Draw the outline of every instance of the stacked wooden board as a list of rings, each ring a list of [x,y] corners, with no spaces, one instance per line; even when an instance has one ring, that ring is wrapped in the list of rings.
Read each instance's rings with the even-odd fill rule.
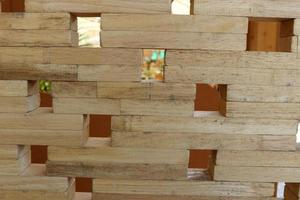
[[[25,13],[0,13],[0,195],[3,200],[34,199],[47,199],[70,200],[75,198],[75,177],[93,178],[93,199],[157,200],[276,200],[276,183],[286,181],[285,200],[299,199],[300,167],[300,153],[296,148],[296,136],[300,114],[300,93],[298,43],[300,24],[300,11],[297,0],[254,0],[250,2],[243,0],[193,0],[194,16],[171,15],[171,0],[96,0],[25,0]],[[248,23],[252,17],[281,18],[285,27],[291,27],[292,31],[281,32],[282,52],[246,52],[247,43]],[[194,115],[194,103],[197,83],[218,84],[222,100],[219,114]],[[78,47],[78,40],[76,16],[101,14],[101,48],[90,48]],[[143,49],[157,49],[167,50],[164,82],[141,82],[141,67],[143,60]],[[112,115],[111,138],[89,138],[90,115]],[[46,164],[46,176],[34,173],[35,166],[30,161],[30,145],[48,145],[48,160]],[[189,150],[214,150],[215,154],[210,157],[208,170],[189,169]],[[41,78],[52,81],[53,108],[40,108],[38,82]],[[193,171],[198,177],[188,177]]]

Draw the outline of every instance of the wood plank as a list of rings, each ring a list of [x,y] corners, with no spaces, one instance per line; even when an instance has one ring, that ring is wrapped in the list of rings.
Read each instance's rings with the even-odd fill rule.
[[[234,67],[228,68],[213,67],[197,66],[181,66],[178,65],[174,66],[165,66],[165,82],[170,83],[178,82],[183,83],[197,83],[220,84],[238,84],[242,83],[244,84],[269,85],[273,83],[273,70],[269,69],[247,68],[249,69],[243,68],[232,68]]]
[[[252,86],[244,85],[228,85],[227,88],[227,101],[249,102],[264,102],[285,103],[300,103],[300,87],[275,86],[266,86],[250,85]]]
[[[299,36],[300,34],[300,19],[294,19],[293,34]]]
[[[0,80],[0,96],[11,97],[24,97],[35,94],[39,92],[39,90],[37,82],[32,81],[12,80]]]
[[[169,180],[186,179],[186,172],[188,164],[188,151],[170,150],[140,149],[130,149],[106,147],[94,148],[69,148],[49,147],[48,151],[47,174],[51,176],[99,177],[104,178],[119,179],[123,178],[144,179],[162,180],[165,179]]]
[[[40,108],[32,112],[26,113],[0,113],[0,129],[13,129],[46,130],[83,130],[84,115],[59,114],[52,113],[50,109],[44,108]]]
[[[27,0],[25,3],[26,12],[60,12],[83,13],[171,13],[171,0],[154,0],[156,1],[140,0],[139,2],[132,0],[105,0],[99,1],[87,0],[83,3],[82,1],[78,0],[53,0],[50,2],[46,0]]]
[[[37,47],[42,46],[48,47],[49,46],[77,46],[78,44],[78,35],[76,32],[68,30],[0,30],[0,45],[5,47],[6,46],[10,47],[13,46],[33,46]]]
[[[95,82],[52,82],[52,96],[55,97],[95,97],[96,99],[97,93],[97,83]]]
[[[37,30],[35,29],[43,30],[47,29],[48,30],[69,30],[73,28],[75,23],[72,19],[70,14],[66,13],[1,13],[0,16],[0,29],[3,30]]]
[[[247,118],[243,119],[235,118],[226,118],[221,116],[211,117],[176,117],[154,116],[134,116],[130,117],[120,116],[114,116],[112,119],[112,130],[121,131],[131,131],[156,132],[185,133],[194,133],[217,134],[233,134],[276,135],[287,135],[296,136],[298,124],[297,120],[289,120],[267,119],[253,119]]]
[[[300,2],[296,0],[279,0],[275,3],[271,0],[267,0],[263,1],[259,0],[254,0],[250,1],[244,0],[214,0],[210,1],[206,0],[194,0],[195,5],[195,14],[204,15],[240,16],[257,17],[280,18],[295,18],[300,17],[300,12],[297,8],[300,6]]]
[[[42,80],[73,81],[77,81],[77,66],[75,65],[67,65],[45,64],[0,64],[0,79],[7,80],[39,80],[44,79]],[[19,49],[19,46],[18,48],[15,49]]]
[[[37,47],[21,47],[17,48],[11,47],[0,47],[0,64],[19,64],[50,64],[73,65],[84,64],[88,65],[92,64],[113,65],[124,65],[125,62],[127,66],[128,65],[138,65],[142,64],[142,49],[125,49],[105,48],[63,47],[53,47],[49,48]]]
[[[0,176],[4,175],[8,175],[17,176],[19,175],[30,165],[31,161],[30,151],[28,151],[23,153],[23,155],[16,159],[6,159],[8,160],[2,159],[0,161]]]
[[[78,114],[91,114],[110,115],[120,115],[120,101],[116,99],[115,100],[109,99],[86,98],[85,98],[54,98],[53,101],[53,105],[54,113]]]
[[[19,158],[20,156],[18,155],[23,155],[30,150],[29,149],[29,148],[24,146],[12,145],[0,145],[0,160],[15,160]]]
[[[142,31],[165,32],[195,32],[218,33],[242,33],[246,34],[248,31],[248,19],[240,17],[206,16],[193,16],[175,15],[159,14],[155,15],[135,14],[104,14],[100,17],[102,18],[101,24],[104,31]]]
[[[214,50],[246,50],[246,34],[231,34],[209,33],[192,33],[184,32],[186,33],[174,32],[159,32],[133,31],[103,31],[100,33],[101,43],[103,47],[136,48],[147,48],[178,49],[191,49]]]
[[[195,84],[183,84],[177,83],[173,84],[163,83],[154,83],[136,82],[138,83],[130,82],[97,82],[97,94],[98,98],[127,99],[154,99],[179,100],[190,100],[195,99],[196,92],[196,88]]]
[[[300,86],[300,82],[299,78],[300,72],[299,70],[276,70],[274,73],[274,84],[280,86]]]
[[[216,166],[215,168],[214,175],[214,179],[217,181],[240,181],[245,182],[243,181],[250,182],[285,182],[298,183],[300,180],[300,168],[282,167],[256,167],[222,166]]]
[[[141,81],[141,70],[139,66],[140,65],[79,65],[78,70],[78,80],[81,81],[101,81],[106,82],[104,81],[111,82],[137,82]]]
[[[121,99],[121,115],[134,115],[155,116],[193,116],[194,110],[194,101],[192,100],[139,100]]]
[[[32,111],[36,109],[40,106],[40,98],[39,94],[35,94],[27,97],[0,97],[0,112],[5,113],[24,113]]]
[[[1,197],[5,200],[25,200],[38,199],[49,200],[53,199],[62,200],[72,200],[75,193],[75,182],[73,179],[69,181],[68,178],[46,177],[27,177],[5,176],[1,176],[0,189],[0,193]]]
[[[115,147],[138,148],[167,149],[194,149],[198,150],[200,149],[205,150],[209,149],[214,150],[279,150],[284,151],[295,150],[296,146],[295,147],[296,136],[269,135],[249,134],[244,134],[234,133],[230,134],[216,133],[202,133],[199,131],[194,133],[190,133],[182,131],[174,132],[151,132],[147,131],[141,132],[117,131],[112,131],[112,146]]]
[[[201,198],[201,196],[208,197],[238,197],[262,197],[260,196],[268,197],[272,197],[274,193],[274,184],[270,183],[237,183],[223,182],[205,181],[201,182],[191,181],[158,181],[146,180],[148,181],[140,180],[112,180],[94,179],[93,184],[94,194],[95,192],[99,199],[100,199],[101,194],[118,194],[129,195],[127,194],[136,195],[152,195],[156,196],[160,198],[163,196],[172,196],[183,197],[183,199],[189,199],[189,196],[193,198],[197,197]]]
[[[212,51],[190,50],[168,50],[168,54],[166,58],[166,64],[171,66],[176,65],[189,66],[214,67],[225,68],[223,69],[232,68],[245,68],[250,69],[254,68],[263,69],[299,69],[300,66],[299,59],[295,53],[277,52],[255,52],[247,51],[243,52],[239,51]]]
[[[298,103],[263,103],[243,102],[226,102],[226,115],[227,117],[248,118],[260,118],[267,119],[265,118],[276,119],[295,119],[295,120],[300,118],[300,104]]]
[[[291,167],[297,168],[299,167],[300,159],[300,153],[299,151],[289,152],[267,151],[219,151],[217,155],[217,159],[216,161],[217,165],[230,166],[247,166],[270,167],[286,167],[293,168]]]

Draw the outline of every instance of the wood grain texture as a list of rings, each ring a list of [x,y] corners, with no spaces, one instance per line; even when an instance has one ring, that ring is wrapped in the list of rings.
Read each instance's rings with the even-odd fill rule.
[[[58,30],[70,30],[75,26],[76,28],[76,22],[73,21],[70,14],[66,13],[1,13],[0,16],[0,29],[3,30]]]
[[[142,31],[165,32],[195,32],[218,33],[227,33],[246,34],[248,29],[248,19],[240,17],[206,16],[193,16],[175,15],[159,14],[155,15],[135,14],[103,14],[101,24],[102,22],[102,30],[107,31]]]
[[[0,111],[4,113],[6,112],[9,113],[24,113],[32,111],[36,109],[40,106],[40,98],[39,94],[34,94],[36,95],[33,95],[25,97],[0,97]]]
[[[269,197],[273,196],[274,192],[274,185],[270,183],[241,183],[219,182],[210,182],[202,181],[204,182],[186,181],[153,181],[149,180],[145,181],[137,180],[111,180],[95,179],[93,182],[93,189],[96,194],[122,194],[126,195],[131,194],[147,195],[168,196],[185,196],[184,199],[188,197],[205,196],[205,197],[214,196],[224,197],[228,196],[232,197],[236,196],[243,197],[258,197],[262,196]]]
[[[150,1],[146,0],[141,0],[137,2],[133,0],[105,0],[99,1],[87,0],[83,2],[79,0],[53,0],[50,2],[46,0],[27,0],[25,3],[26,12],[61,12],[84,13],[170,13],[171,9],[171,0],[154,0]]]
[[[36,94],[40,91],[39,90],[37,82],[33,81],[14,80],[0,80],[0,96],[3,97],[25,97],[31,95]]]
[[[117,179],[123,178],[126,179],[156,179],[161,180],[165,179],[169,180],[184,179],[186,178],[186,172],[188,164],[188,151],[164,150],[130,149],[105,147],[97,148],[66,148],[50,147],[48,150],[49,161],[47,163],[47,174],[51,176],[64,176],[95,177]]]
[[[74,180],[68,180],[67,178],[47,177],[25,177],[5,176],[1,176],[0,187],[0,194],[4,200],[27,200],[38,199],[49,200],[53,199],[62,200],[69,200],[73,199],[75,192],[75,184]]]
[[[1,159],[0,162],[0,176],[4,175],[8,175],[17,176],[21,174],[30,164],[31,162],[30,151],[25,151],[18,155],[18,157],[14,159]]]
[[[52,96],[55,97],[90,97],[92,98],[97,96],[97,83],[95,82],[52,82]]]
[[[142,82],[138,83],[130,82],[97,82],[97,96],[100,98],[124,99],[151,99],[182,100],[191,100],[195,99],[196,91],[196,86],[193,84],[180,84],[174,83],[176,84],[160,83],[148,83]]]
[[[125,48],[147,48],[178,49],[190,49],[213,50],[239,50],[243,51],[246,50],[246,34],[235,34],[201,33],[192,33],[184,32],[186,33],[174,32],[157,32],[135,31],[102,31],[100,35],[102,47]],[[159,40],[156,38],[160,38]]]
[[[109,115],[120,115],[120,101],[116,99],[114,100],[108,99],[86,98],[54,98],[53,101],[53,105],[54,113],[83,114],[90,114]]]
[[[235,118],[227,118],[219,116],[215,117],[186,117],[142,116],[114,116],[112,119],[112,130],[131,131],[156,132],[185,133],[194,133],[217,134],[249,134],[272,135],[288,135],[295,136],[297,131],[298,124],[296,120],[288,120],[266,119],[255,119],[247,118],[243,119]]]
[[[234,16],[239,16],[258,17],[281,18],[295,18],[300,17],[300,11],[297,9],[300,5],[299,1],[295,0],[279,0],[275,2],[271,0],[267,0],[263,1],[259,0],[254,0],[250,1],[244,0],[212,0],[214,1],[208,0],[194,0],[195,14],[204,15],[211,15]]]
[[[241,134],[232,132],[232,134],[212,133],[202,133],[199,131],[194,133],[190,133],[182,131],[174,132],[152,132],[148,131],[142,132],[116,131],[112,131],[112,147],[139,148],[166,149],[193,149],[200,150],[198,149],[206,150],[208,149],[215,150],[279,150],[284,151],[295,150],[295,146],[296,136],[284,135],[270,135],[248,134]]]
[[[15,160],[22,156],[29,151],[29,147],[28,146],[8,145],[0,145],[0,160]]]

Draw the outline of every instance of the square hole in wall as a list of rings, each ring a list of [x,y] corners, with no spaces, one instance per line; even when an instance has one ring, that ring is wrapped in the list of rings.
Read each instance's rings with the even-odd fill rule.
[[[141,76],[142,81],[163,81],[164,79],[164,73],[166,50],[154,49],[146,49],[144,50],[143,51],[143,64],[141,70],[142,73]]]
[[[263,18],[265,19],[257,18],[251,18],[249,22],[248,30],[247,43],[247,51],[256,51],[279,52],[294,52],[297,44],[297,40],[293,34],[293,21],[295,20],[289,19],[282,20],[280,19],[271,19]]]
[[[188,179],[195,180],[201,180],[203,181],[208,180],[212,180],[213,174],[213,169],[215,165],[216,155],[216,151],[212,150],[190,150],[189,162]]]
[[[194,12],[192,10],[193,1],[191,0],[173,0],[172,3],[171,7],[172,13],[172,14],[181,15],[189,15]]]
[[[25,12],[25,0],[2,0],[1,3],[1,8],[2,12]]]
[[[75,184],[76,192],[87,193],[91,193],[92,191],[92,185],[93,179],[91,178],[86,178],[78,177],[76,178],[75,179]]]
[[[31,163],[36,164],[45,164],[48,159],[48,146],[42,146],[36,145],[32,145],[31,148]]]
[[[208,114],[220,114],[225,115],[226,111],[226,105],[227,87],[226,85],[208,84],[197,84],[196,87],[195,111],[195,117],[199,117],[204,116]]]
[[[284,190],[284,199],[287,200],[298,200],[300,195],[300,184],[298,183],[285,183],[284,186],[285,184]],[[283,197],[280,196],[279,198],[283,198]],[[279,186],[280,185],[276,186],[279,187]]]
[[[53,99],[51,94],[52,90],[52,85],[51,81],[44,80],[40,80],[39,82],[40,96],[40,107],[53,107]]]
[[[79,47],[101,47],[100,37],[101,25],[101,17],[99,16],[95,17],[77,17],[78,36],[79,38],[78,43],[79,41]]]
[[[90,115],[89,133],[89,137],[96,138],[110,138],[111,136],[111,116],[109,115]]]

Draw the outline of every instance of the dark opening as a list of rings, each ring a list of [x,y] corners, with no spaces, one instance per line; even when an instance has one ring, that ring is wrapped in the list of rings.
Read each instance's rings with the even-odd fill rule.
[[[80,192],[91,193],[92,191],[92,184],[93,180],[90,178],[84,178],[78,177],[75,179],[76,185],[76,192]]]
[[[51,94],[52,90],[52,85],[51,81],[41,80],[40,82],[39,80],[40,94],[40,107],[53,107],[53,99]]]
[[[31,163],[38,164],[45,164],[48,159],[48,148],[49,147],[45,146],[32,145],[31,148]]]
[[[25,0],[2,0],[1,3],[1,8],[2,12],[25,12]]]
[[[89,134],[90,137],[104,138],[108,138],[111,137],[111,116],[109,115],[90,115],[90,119]]]

